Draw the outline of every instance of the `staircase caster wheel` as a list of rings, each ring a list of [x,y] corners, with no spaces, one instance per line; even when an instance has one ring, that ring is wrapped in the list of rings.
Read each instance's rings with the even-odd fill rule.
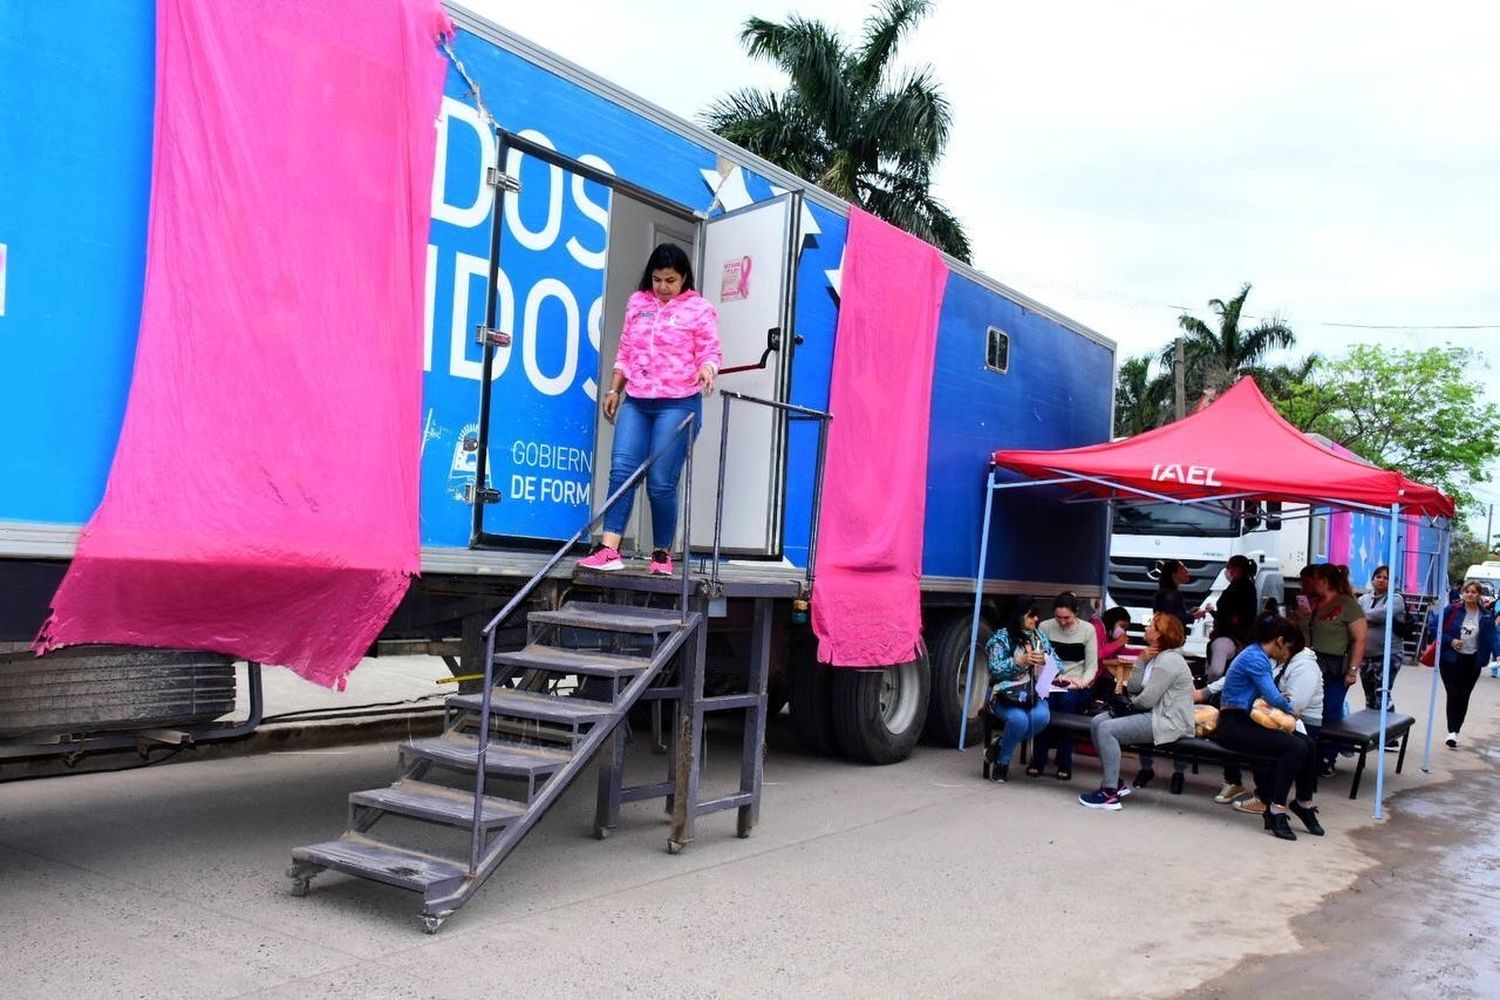
[[[685,842],[673,839],[669,839],[668,844],[668,853],[672,855],[680,854],[686,846]]]
[[[291,895],[295,897],[304,897],[308,894],[310,887],[310,878],[300,878],[293,880],[291,888]]]
[[[436,933],[442,925],[446,918],[443,916],[423,915],[422,918],[424,933],[431,935]]]

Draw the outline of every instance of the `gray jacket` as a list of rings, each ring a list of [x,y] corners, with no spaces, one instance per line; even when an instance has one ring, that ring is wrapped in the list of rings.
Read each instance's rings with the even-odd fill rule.
[[[1394,609],[1394,624],[1404,625],[1408,618],[1404,598],[1388,589],[1385,595],[1377,595],[1372,591],[1359,596],[1358,603],[1365,612],[1368,629],[1364,655],[1365,659],[1383,659],[1385,648],[1385,636],[1387,609]],[[1398,634],[1393,634],[1394,641],[1398,648],[1403,638]]]
[[[1137,707],[1150,709],[1152,725],[1152,740],[1155,745],[1162,746],[1194,735],[1193,699],[1194,683],[1188,663],[1177,649],[1162,651],[1151,661],[1149,682],[1144,680],[1146,669],[1140,665],[1133,671],[1126,687],[1132,702]]]

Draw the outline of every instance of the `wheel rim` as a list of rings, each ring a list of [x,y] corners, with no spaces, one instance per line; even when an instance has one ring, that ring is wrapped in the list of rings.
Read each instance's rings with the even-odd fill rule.
[[[912,662],[887,668],[882,672],[879,700],[881,715],[888,730],[894,733],[903,733],[915,723],[919,697],[919,683],[916,663]]]

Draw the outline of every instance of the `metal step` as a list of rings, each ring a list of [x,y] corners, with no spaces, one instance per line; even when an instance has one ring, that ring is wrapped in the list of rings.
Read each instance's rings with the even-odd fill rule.
[[[560,748],[518,743],[492,738],[486,750],[486,771],[495,774],[534,777],[555,772],[572,760],[572,752]],[[473,735],[451,731],[438,737],[406,741],[400,746],[401,757],[422,759],[448,766],[473,770],[477,759],[478,739]]]
[[[537,644],[532,644],[519,651],[497,653],[495,659],[496,663],[527,669],[538,669],[558,673],[619,678],[634,676],[650,668],[651,658],[598,651],[566,648]]]
[[[470,792],[412,780],[403,780],[389,787],[356,792],[348,797],[352,805],[380,809],[391,813],[458,826],[470,826],[474,818],[474,794]],[[485,828],[503,826],[524,814],[527,808],[525,804],[488,795],[484,800],[480,821]]]
[[[669,633],[682,627],[681,613],[674,610],[636,607],[627,605],[612,605],[589,602],[572,602],[557,610],[532,612],[528,619],[532,623],[602,631],[652,635]]]
[[[431,855],[399,848],[356,834],[346,834],[339,839],[292,849],[293,865],[313,865],[375,880],[401,888],[421,892],[433,887],[447,884],[456,885],[468,876],[468,870],[464,865]],[[299,874],[294,866],[291,877],[298,878]]]
[[[492,693],[491,704],[492,715],[554,722],[571,723],[597,722],[609,718],[616,709],[609,703],[573,697],[563,697],[504,689]],[[446,703],[450,708],[478,713],[482,706],[482,694],[451,696]]]

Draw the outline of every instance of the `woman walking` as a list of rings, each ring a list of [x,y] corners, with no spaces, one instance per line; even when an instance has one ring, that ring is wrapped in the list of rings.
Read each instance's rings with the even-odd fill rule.
[[[1455,749],[1459,746],[1459,735],[1466,717],[1471,695],[1482,668],[1500,650],[1494,618],[1481,604],[1482,591],[1478,582],[1470,579],[1463,585],[1460,603],[1446,609],[1439,646],[1440,654],[1440,672],[1447,696],[1446,712],[1448,727],[1446,746]]]
[[[692,437],[701,423],[702,396],[712,392],[722,355],[718,337],[716,309],[694,289],[692,268],[685,252],[673,243],[657,245],[646,264],[637,290],[629,299],[609,389],[602,402],[604,416],[615,424],[608,490],[612,496],[651,454],[666,449],[646,473],[647,491],[650,500],[653,546],[649,569],[651,574],[672,575],[673,565],[669,550],[676,532],[678,480],[692,440],[675,432],[685,418],[693,417]],[[605,513],[601,545],[579,562],[579,567],[610,572],[624,568],[619,547],[634,501],[633,490],[618,499]]]

